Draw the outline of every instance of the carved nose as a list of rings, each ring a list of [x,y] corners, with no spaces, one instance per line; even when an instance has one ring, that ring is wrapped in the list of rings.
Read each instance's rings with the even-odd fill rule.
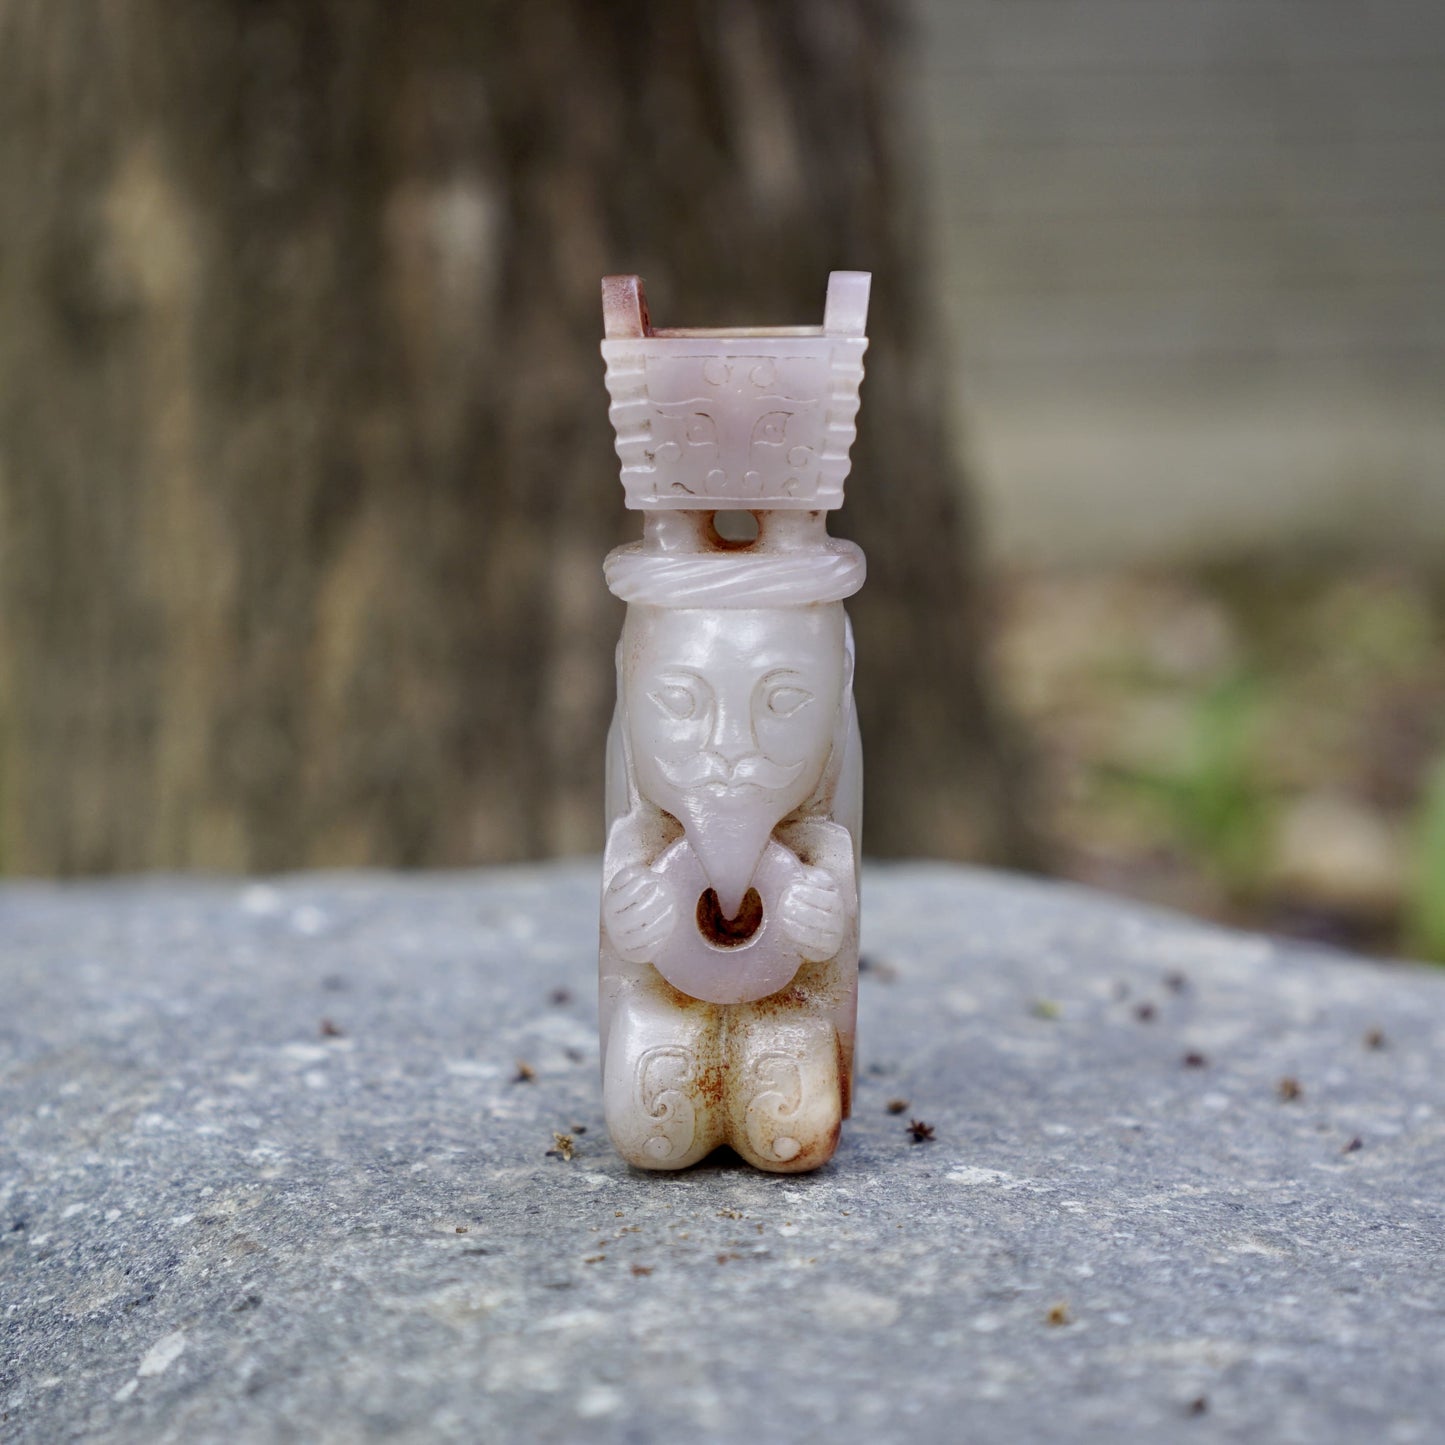
[[[719,712],[710,749],[719,756],[732,768],[743,758],[757,750],[745,715],[737,711],[724,709]]]

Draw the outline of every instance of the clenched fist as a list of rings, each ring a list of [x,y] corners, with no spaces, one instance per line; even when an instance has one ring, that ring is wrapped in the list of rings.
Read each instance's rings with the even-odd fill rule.
[[[844,899],[831,874],[817,867],[805,866],[801,876],[788,885],[779,902],[779,917],[785,932],[808,961],[821,962],[833,957],[841,946],[847,924]]]
[[[629,963],[651,962],[671,934],[677,921],[678,909],[674,888],[654,870],[644,864],[631,864],[620,869],[609,882],[603,896],[602,912],[605,931],[614,948]]]

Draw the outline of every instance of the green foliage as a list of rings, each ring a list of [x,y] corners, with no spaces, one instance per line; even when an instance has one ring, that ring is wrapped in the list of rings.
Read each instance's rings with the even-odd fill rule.
[[[1445,756],[1435,763],[1426,781],[1418,810],[1413,891],[1410,903],[1410,933],[1414,951],[1430,959],[1445,963]]]
[[[1248,898],[1257,891],[1269,845],[1273,802],[1261,779],[1256,748],[1266,700],[1265,689],[1257,678],[1239,672],[1217,681],[1193,701],[1181,755],[1175,767],[1154,770],[1111,768],[1112,781],[1145,799],[1162,812],[1169,830],[1235,898]]]

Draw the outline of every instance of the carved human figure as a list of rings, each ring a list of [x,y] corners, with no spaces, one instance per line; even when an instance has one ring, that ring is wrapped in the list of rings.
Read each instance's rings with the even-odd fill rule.
[[[761,610],[630,608],[621,643],[628,665],[622,686],[633,771],[641,797],[678,820],[713,890],[723,920],[736,920],[774,828],[816,791],[838,730],[846,664],[842,605]],[[650,866],[634,863],[609,880],[605,913],[610,936],[620,953],[637,960],[654,958],[676,928],[681,905],[676,887]],[[792,945],[814,961],[832,957],[841,943],[847,917],[837,884],[824,870],[804,867],[789,881],[778,900],[779,920]]]
[[[654,1169],[684,1168],[726,1142],[759,1168],[790,1172],[815,1168],[831,1157],[850,1102],[857,973],[857,861],[862,766],[852,694],[853,646],[842,601],[862,584],[864,562],[856,546],[827,536],[825,511],[839,504],[861,368],[867,277],[841,272],[830,281],[826,326],[749,334],[651,331],[635,277],[606,281],[608,382],[629,499],[647,515],[643,540],[608,557],[607,583],[629,605],[617,656],[618,704],[608,748],[608,831],[601,910],[601,1011],[604,1109],[612,1140],[631,1164]],[[716,515],[730,506],[750,509],[759,526],[751,542],[724,541]]]
[[[619,649],[618,765],[631,784],[626,806],[609,832],[602,911],[607,1049],[604,1096],[610,1127],[625,1155],[644,1167],[680,1167],[726,1141],[763,1168],[811,1168],[831,1154],[848,1099],[839,1056],[851,1053],[856,896],[853,844],[847,828],[833,820],[845,758],[857,747],[851,695],[851,645],[842,605],[837,602],[764,609],[699,609],[631,605]],[[687,1094],[691,1139],[648,1096],[648,1073],[661,1046],[668,1053],[672,1091]]]

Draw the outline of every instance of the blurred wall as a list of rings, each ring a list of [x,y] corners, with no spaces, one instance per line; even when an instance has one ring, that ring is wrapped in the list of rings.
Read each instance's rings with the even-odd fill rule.
[[[1065,562],[1201,556],[1302,544],[1430,552],[1445,539],[1445,5],[1438,0],[925,0],[920,53],[947,309],[961,361],[956,399],[967,420],[994,548],[1003,557]]]

